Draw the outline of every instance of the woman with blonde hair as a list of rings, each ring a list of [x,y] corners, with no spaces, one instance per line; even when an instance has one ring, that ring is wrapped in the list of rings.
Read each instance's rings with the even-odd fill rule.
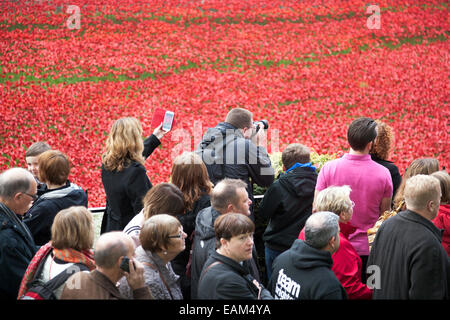
[[[144,276],[146,285],[149,287],[154,299],[165,300],[179,300],[183,299],[182,293],[180,287],[180,277],[175,274],[170,263],[179,253],[185,249],[185,239],[187,235],[183,231],[183,227],[177,218],[167,214],[158,214],[152,216],[144,222],[139,237],[141,245],[135,250],[135,259],[144,264]],[[131,290],[125,279],[121,279],[119,288],[120,292],[126,297],[132,298]]]
[[[101,176],[106,195],[106,210],[102,222],[101,233],[117,230],[122,230],[133,217],[141,211],[143,198],[152,185],[147,175],[145,167],[145,159],[161,144],[160,139],[167,133],[161,129],[161,125],[155,129],[152,135],[144,140],[142,135],[143,131],[140,122],[136,118],[130,117],[117,119],[113,125],[106,141],[106,146],[105,151],[102,156],[102,161]]]
[[[388,160],[390,156],[393,147],[394,139],[394,135],[392,127],[379,120],[376,120],[377,126],[377,136],[373,143],[371,148],[370,153],[372,160],[382,165],[388,169],[391,175],[393,186],[393,194],[394,196],[400,184],[402,179],[398,167],[394,163]]]
[[[429,175],[439,170],[439,161],[434,158],[420,158],[412,161],[410,165],[403,176],[402,181],[394,198],[394,210],[399,211],[406,210],[406,206],[404,202],[404,192],[406,180],[416,175],[421,174]],[[400,208],[400,210],[396,209]]]
[[[183,226],[184,231],[189,236],[186,240],[186,249],[178,255],[172,263],[175,272],[181,276],[181,289],[186,300],[190,298],[191,285],[190,275],[185,273],[189,261],[190,251],[192,247],[192,239],[195,228],[195,220],[199,211],[203,209],[211,206],[210,199],[210,195],[213,185],[209,178],[207,169],[200,156],[193,152],[186,152],[176,157],[173,163],[171,175],[171,182],[179,188],[183,194],[186,210],[181,214],[177,216]]]
[[[318,212],[325,211],[332,212],[339,216],[339,234],[340,244],[338,249],[332,255],[333,264],[332,269],[337,278],[346,291],[347,295],[349,299],[371,299],[372,295],[372,290],[361,280],[362,268],[362,260],[348,239],[357,229],[350,223],[353,213],[354,202],[350,199],[351,188],[347,185],[342,186],[332,186],[320,191],[317,195],[313,211]],[[302,230],[298,239],[305,240],[304,230]]]
[[[92,215],[89,210],[82,206],[72,206],[59,212],[55,217],[51,230],[51,241],[41,247],[39,251],[35,254],[26,271],[21,283],[18,298],[20,298],[25,294],[32,284],[33,280],[38,280],[45,284],[63,272],[67,272],[71,274],[76,271],[91,270],[95,269],[95,264],[92,249],[94,241],[94,225]],[[65,284],[63,284],[55,289],[53,293],[58,300],[61,295]]]

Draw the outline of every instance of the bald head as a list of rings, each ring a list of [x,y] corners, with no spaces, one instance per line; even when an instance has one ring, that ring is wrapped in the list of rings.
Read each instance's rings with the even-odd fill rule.
[[[7,170],[0,174],[0,199],[8,200],[14,197],[14,195],[20,192],[25,192],[29,191],[32,186],[32,184],[35,180],[32,174],[28,170],[21,168],[12,168]]]
[[[22,168],[11,168],[0,174],[0,202],[5,205],[17,215],[23,215],[28,211],[32,204],[37,193],[37,184],[32,174],[28,171]]]
[[[130,252],[134,252],[134,246],[133,241],[130,236],[122,232],[108,232],[110,233],[105,233],[100,236],[97,241],[94,250],[94,256],[95,262],[97,266],[106,269],[110,269],[115,267],[120,257],[130,255]]]

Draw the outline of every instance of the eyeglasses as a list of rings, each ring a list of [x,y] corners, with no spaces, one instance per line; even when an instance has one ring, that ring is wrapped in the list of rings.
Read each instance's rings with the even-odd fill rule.
[[[27,195],[33,199],[33,201],[36,201],[38,198],[37,194],[32,195],[28,193],[24,192],[20,192]]]
[[[178,235],[168,236],[168,238],[182,238],[183,237],[183,233],[185,232],[181,231],[180,231]]]

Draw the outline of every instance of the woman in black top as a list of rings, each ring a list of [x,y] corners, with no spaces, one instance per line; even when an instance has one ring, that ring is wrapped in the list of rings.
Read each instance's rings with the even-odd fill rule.
[[[393,147],[394,137],[392,128],[388,125],[384,123],[379,120],[376,120],[377,126],[377,136],[372,146],[370,153],[372,160],[387,168],[391,175],[393,186],[393,198],[397,191],[397,190],[401,183],[402,179],[398,167],[392,162],[387,160]]]
[[[205,208],[211,206],[210,199],[210,195],[213,185],[209,178],[207,169],[200,156],[193,152],[185,152],[175,158],[172,168],[171,177],[171,182],[179,188],[183,194],[186,210],[182,214],[177,216],[183,227],[184,232],[189,236],[186,239],[186,248],[171,262],[175,273],[181,276],[181,288],[183,292],[183,296],[186,300],[190,298],[191,283],[190,272],[186,273],[193,241],[193,235],[195,228],[195,222],[198,212]]]
[[[129,117],[119,119],[114,123],[106,141],[106,150],[102,157],[102,161],[101,176],[106,195],[106,210],[102,222],[101,233],[117,230],[122,230],[134,216],[140,212],[143,207],[142,200],[146,193],[153,186],[147,176],[144,164],[147,157],[161,144],[160,139],[167,133],[161,129],[161,125],[154,130],[153,134],[144,141],[142,137],[142,127],[140,123],[136,118]]]

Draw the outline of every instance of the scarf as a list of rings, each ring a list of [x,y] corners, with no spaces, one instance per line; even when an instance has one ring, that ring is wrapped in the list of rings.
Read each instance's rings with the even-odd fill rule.
[[[86,250],[78,251],[74,249],[54,249],[50,242],[49,242],[41,247],[35,255],[31,261],[23,277],[21,282],[17,299],[19,299],[26,293],[28,289],[28,285],[32,282],[37,275],[36,274],[38,268],[41,263],[45,263],[45,259],[51,250],[53,252],[54,258],[68,263],[80,263],[85,265],[91,270],[95,269],[96,267],[93,256],[92,250]]]
[[[287,173],[292,170],[299,167],[309,168],[310,170],[314,172],[316,171],[316,167],[311,164],[313,163],[309,162],[304,164],[296,163],[291,167],[287,170],[286,171],[285,173]]]

